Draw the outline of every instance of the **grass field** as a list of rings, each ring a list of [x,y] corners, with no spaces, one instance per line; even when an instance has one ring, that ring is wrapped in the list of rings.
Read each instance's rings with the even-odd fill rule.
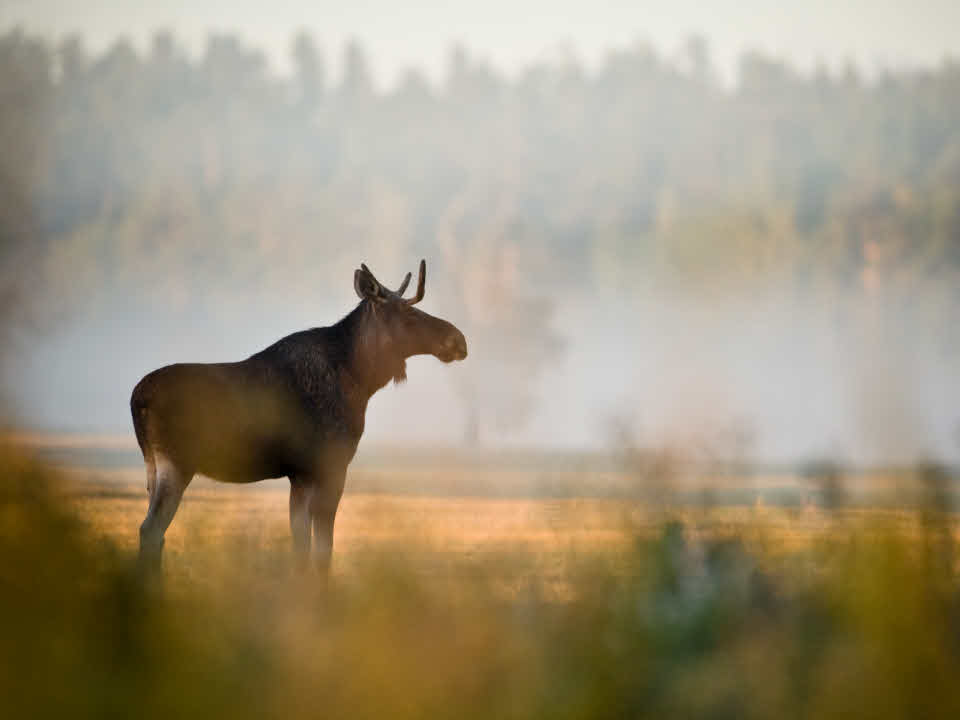
[[[479,493],[476,488],[557,487],[551,478],[566,471],[565,487],[590,486],[591,472],[497,462],[453,464],[449,456],[419,466],[408,457],[393,470],[376,460],[358,464],[337,518],[333,575],[330,586],[292,569],[285,481],[237,487],[195,479],[168,534],[163,584],[148,582],[135,571],[136,537],[147,504],[140,469],[127,462],[63,464],[55,471],[15,450],[0,454],[0,636],[0,692],[12,716],[179,717],[693,717],[698,718],[957,717],[960,710],[960,593],[957,582],[957,518],[950,509],[952,479],[936,467],[916,468],[910,504],[823,506],[804,478],[743,477],[737,505],[705,501],[723,493],[681,494],[677,503],[632,497],[524,497],[501,490]],[[471,488],[470,496],[425,492],[424,488]],[[628,483],[602,470],[611,486]],[[766,497],[807,499],[777,504]]]
[[[733,476],[674,477],[672,501],[652,502],[643,492],[645,479],[613,466],[600,455],[570,463],[548,455],[511,455],[381,452],[362,459],[351,469],[335,527],[334,578],[351,574],[362,559],[378,552],[401,557],[405,568],[421,577],[435,577],[451,566],[493,565],[504,556],[555,592],[569,585],[567,575],[584,558],[621,557],[639,538],[657,537],[666,523],[681,523],[687,538],[700,543],[736,539],[765,559],[787,557],[837,538],[881,527],[912,538],[921,535],[922,513],[910,500],[923,496],[910,472],[853,474],[842,478],[848,507],[825,507],[817,478],[786,472]],[[209,564],[255,564],[263,551],[284,560],[289,555],[288,482],[282,478],[249,485],[229,485],[198,476],[188,489],[166,539],[167,575],[197,578]],[[130,438],[110,436],[30,436],[22,436],[20,445],[45,452],[69,480],[61,486],[67,505],[95,534],[123,552],[134,553],[147,503],[141,458]],[[960,533],[960,524],[951,520],[950,533]]]
[[[691,537],[713,539],[736,537],[764,545],[765,551],[788,552],[805,549],[834,534],[879,523],[915,534],[920,522],[919,510],[889,507],[830,510],[812,504],[786,507],[757,503],[747,506],[653,506],[641,500],[598,498],[508,498],[427,496],[414,494],[346,492],[338,513],[335,534],[337,571],[349,567],[351,556],[373,551],[395,551],[413,554],[431,553],[470,559],[486,554],[521,553],[543,558],[624,550],[639,536],[657,533],[666,519],[683,523]],[[287,519],[288,489],[287,481],[271,481],[249,486],[233,486],[198,477],[190,486],[167,536],[166,552],[173,558],[185,555],[188,561],[191,548],[240,547],[285,551],[291,546]],[[146,491],[138,484],[79,473],[63,492],[68,505],[98,534],[124,550],[133,551],[138,541],[137,530],[147,508]]]

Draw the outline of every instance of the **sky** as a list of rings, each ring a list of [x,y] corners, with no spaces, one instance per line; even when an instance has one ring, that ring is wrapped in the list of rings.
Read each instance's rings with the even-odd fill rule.
[[[623,48],[641,39],[667,55],[676,52],[694,32],[707,37],[723,77],[732,81],[738,55],[745,50],[762,50],[809,70],[819,62],[836,69],[852,59],[868,74],[881,68],[938,64],[946,54],[960,58],[960,3],[955,0],[836,0],[713,0],[643,0],[632,2],[612,0],[497,0],[394,3],[387,0],[353,0],[349,3],[334,3],[327,0],[277,0],[267,3],[250,0],[168,0],[160,4],[126,0],[0,0],[0,27],[17,26],[53,38],[72,32],[83,33],[91,50],[102,50],[123,34],[142,48],[156,28],[172,29],[191,52],[201,52],[208,32],[232,31],[266,51],[273,67],[282,72],[288,69],[290,37],[299,27],[310,30],[329,56],[334,73],[341,48],[349,38],[358,38],[369,52],[378,84],[389,88],[407,67],[417,67],[439,81],[452,43],[460,42],[512,77],[533,61],[555,58],[570,48],[590,68],[596,67],[610,48]]]

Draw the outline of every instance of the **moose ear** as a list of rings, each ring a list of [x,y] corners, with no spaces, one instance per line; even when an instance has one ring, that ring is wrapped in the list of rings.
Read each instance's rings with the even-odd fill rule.
[[[379,284],[369,271],[365,268],[355,270],[354,281],[354,287],[357,294],[361,300],[367,299],[378,300],[380,293]]]

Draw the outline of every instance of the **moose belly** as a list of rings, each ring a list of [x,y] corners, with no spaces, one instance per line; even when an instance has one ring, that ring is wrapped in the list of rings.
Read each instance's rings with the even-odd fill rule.
[[[218,447],[215,452],[202,453],[204,460],[198,463],[197,472],[219,481],[234,483],[249,483],[271,478],[287,477],[304,471],[309,463],[305,452],[293,446],[289,441],[254,438],[226,447]]]

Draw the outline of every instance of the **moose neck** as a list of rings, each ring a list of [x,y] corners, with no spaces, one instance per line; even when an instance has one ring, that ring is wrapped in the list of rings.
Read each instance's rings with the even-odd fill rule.
[[[374,310],[370,305],[370,301],[362,301],[359,305],[338,323],[345,335],[346,369],[368,398],[392,380],[400,383],[406,379],[406,363],[403,355],[393,350],[393,344],[380,326]]]

